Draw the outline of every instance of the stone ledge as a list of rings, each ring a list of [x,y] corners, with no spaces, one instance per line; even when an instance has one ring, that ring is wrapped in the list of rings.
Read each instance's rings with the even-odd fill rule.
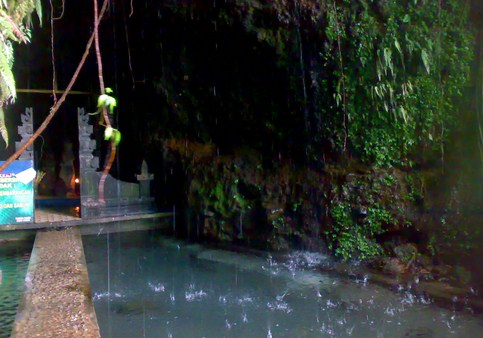
[[[25,281],[24,292],[12,331],[12,337],[23,337],[27,338],[36,337],[100,337],[99,329],[92,300],[88,275],[80,232],[79,228],[71,228],[58,231],[38,232],[35,241]]]
[[[141,221],[148,221],[157,222],[162,219],[170,218],[173,214],[170,212],[156,212],[158,213],[135,214],[131,215],[111,216],[92,218],[77,218],[70,220],[66,220],[51,222],[49,221],[37,223],[21,224],[9,224],[0,226],[0,232],[4,231],[21,230],[46,229],[55,229],[78,226],[105,224],[121,222],[128,222],[140,220]]]

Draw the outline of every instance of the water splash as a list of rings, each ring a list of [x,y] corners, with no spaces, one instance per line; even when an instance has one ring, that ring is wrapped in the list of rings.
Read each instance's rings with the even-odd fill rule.
[[[281,268],[278,263],[274,260],[272,256],[269,254],[267,258],[267,264],[268,266],[263,265],[262,268],[262,270],[267,271],[270,275],[274,276],[279,275],[282,269]]]
[[[267,260],[269,264],[269,266],[272,266],[274,263],[272,255],[269,254],[267,258]]]
[[[254,302],[254,298],[253,298],[249,296],[244,296],[240,298],[239,298],[236,300],[237,304],[241,306],[252,303]]]
[[[305,268],[312,269],[322,265],[323,266],[329,263],[329,257],[320,253],[316,252],[300,251],[294,251],[287,256],[287,262],[283,264],[290,270],[293,270]]]
[[[322,333],[324,333],[332,337],[333,336],[335,336],[335,332],[333,327],[329,324],[322,323],[322,325],[319,331]]]
[[[355,280],[356,283],[359,284],[364,285],[362,286],[367,286],[369,280],[369,276],[366,274],[364,274],[361,279],[357,278]]]
[[[244,323],[248,323],[248,318],[246,313],[242,313],[242,322]]]
[[[111,293],[107,292],[95,292],[93,296],[93,300],[96,301],[104,299],[110,300],[117,299],[121,299],[125,297],[125,296],[120,293],[116,292]]]
[[[207,293],[202,290],[189,290],[185,292],[185,300],[189,302],[198,301],[200,301],[207,296]]]
[[[287,302],[282,299],[284,298],[278,298],[278,296],[276,301],[268,302],[267,301],[267,306],[270,310],[275,311],[279,311],[284,312],[288,314],[288,313],[292,312],[292,309]]]
[[[355,326],[350,327],[352,328],[347,328],[346,331],[347,335],[351,336],[355,327]]]
[[[347,319],[344,317],[340,318],[342,319],[337,319],[336,322],[339,326],[345,326],[347,322]]]
[[[428,305],[432,303],[432,299],[424,295],[422,295],[419,297],[419,301],[421,304]]]
[[[151,290],[157,293],[163,292],[165,291],[165,287],[164,285],[160,283],[154,284],[150,282],[149,281],[148,285]]]
[[[276,300],[279,301],[283,301],[283,300],[288,293],[286,290],[283,294],[279,295],[276,296]]]
[[[395,315],[396,309],[392,307],[390,307],[388,306],[385,310],[384,312],[385,314],[390,316],[393,317]]]

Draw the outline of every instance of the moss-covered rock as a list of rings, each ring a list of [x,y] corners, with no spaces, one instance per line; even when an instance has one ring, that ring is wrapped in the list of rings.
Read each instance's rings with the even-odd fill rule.
[[[184,140],[170,140],[165,142],[166,157],[180,160],[187,177],[187,201],[190,207],[203,216],[203,233],[209,238],[226,241],[243,240],[273,249],[308,248],[312,250],[329,250],[343,259],[371,259],[382,255],[393,254],[392,248],[411,239],[401,231],[415,226],[406,215],[413,214],[413,200],[407,197],[410,189],[403,172],[395,170],[376,170],[361,165],[329,166],[320,171],[297,167],[285,161],[278,161],[270,168],[265,168],[260,153],[249,149],[243,149],[228,155],[218,155],[213,146],[202,145]],[[395,236],[384,236],[387,232]]]

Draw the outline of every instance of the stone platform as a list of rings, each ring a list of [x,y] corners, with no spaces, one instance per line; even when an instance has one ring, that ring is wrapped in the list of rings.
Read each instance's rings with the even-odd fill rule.
[[[12,337],[100,337],[97,321],[91,295],[87,270],[80,231],[77,227],[58,231],[38,232],[35,241],[25,282],[25,291],[20,303],[12,333]]]

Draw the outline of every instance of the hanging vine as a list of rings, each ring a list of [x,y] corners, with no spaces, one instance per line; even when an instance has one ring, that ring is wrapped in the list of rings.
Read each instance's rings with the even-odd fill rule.
[[[116,154],[117,146],[121,140],[121,136],[120,132],[112,127],[109,115],[110,113],[112,115],[117,104],[117,101],[112,97],[108,95],[112,93],[111,88],[105,88],[103,75],[102,58],[99,43],[99,33],[98,35],[100,21],[98,13],[98,7],[97,0],[94,0],[94,18],[95,22],[94,29],[94,34],[95,52],[97,61],[99,82],[101,94],[98,100],[98,109],[102,114],[103,124],[105,127],[104,139],[109,141],[109,156],[102,173],[98,187],[98,199],[101,204],[106,205],[104,193],[105,182],[114,161]]]

